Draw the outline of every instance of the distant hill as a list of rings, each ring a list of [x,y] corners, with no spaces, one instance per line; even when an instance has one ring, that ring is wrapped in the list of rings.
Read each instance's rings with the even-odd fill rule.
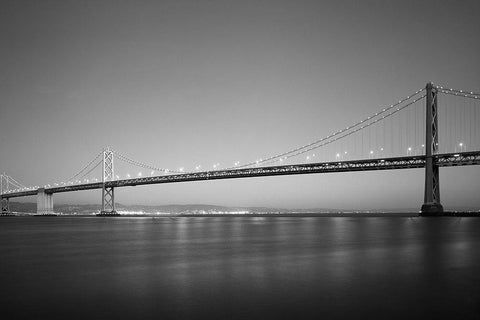
[[[235,213],[241,214],[244,213],[304,213],[319,212],[328,213],[339,212],[339,210],[329,209],[289,209],[279,208],[257,207],[234,207],[213,205],[199,204],[179,205],[175,204],[169,205],[158,205],[154,206],[144,205],[125,205],[116,203],[116,210],[122,212],[128,212],[134,214],[210,214]],[[56,213],[71,214],[91,214],[98,213],[101,209],[100,204],[84,204],[80,205],[62,204],[57,204],[53,206]],[[31,213],[36,213],[36,203],[10,202],[10,208],[12,212]]]

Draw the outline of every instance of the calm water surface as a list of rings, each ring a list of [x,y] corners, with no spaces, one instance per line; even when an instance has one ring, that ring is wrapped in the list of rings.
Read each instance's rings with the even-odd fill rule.
[[[0,221],[0,299],[2,318],[61,319],[115,318],[172,319],[274,319],[413,318],[433,318],[478,319],[480,315],[480,218],[429,218],[383,217],[379,218],[315,217],[294,218],[290,217],[255,218],[251,217],[114,218],[84,217],[2,217]]]

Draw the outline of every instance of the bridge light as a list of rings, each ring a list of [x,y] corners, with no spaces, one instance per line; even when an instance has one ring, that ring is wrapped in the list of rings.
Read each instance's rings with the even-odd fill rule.
[[[154,173],[154,171],[151,171],[151,175],[155,174]]]
[[[127,173],[126,176],[128,178],[130,178],[130,174]]]
[[[142,172],[139,172],[138,175],[138,177],[141,177],[142,176]]]
[[[119,175],[116,175],[117,180],[120,179]]]

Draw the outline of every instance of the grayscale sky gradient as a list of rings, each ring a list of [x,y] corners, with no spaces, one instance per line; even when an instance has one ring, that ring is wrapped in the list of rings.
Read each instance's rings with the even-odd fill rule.
[[[206,168],[215,163],[230,167],[236,160],[244,163],[301,145],[341,129],[417,90],[430,81],[455,88],[480,91],[480,1],[271,1],[3,1],[0,5],[0,168],[26,185],[40,185],[63,181],[77,172],[105,146],[111,146],[137,160],[165,167],[192,169],[199,164]],[[116,201],[127,204],[199,203],[246,206],[349,208],[420,208],[423,201],[423,170],[396,171],[259,178],[137,187],[117,190]],[[479,206],[480,167],[441,169],[441,193],[444,206]],[[57,195],[54,202],[101,203],[100,190]]]

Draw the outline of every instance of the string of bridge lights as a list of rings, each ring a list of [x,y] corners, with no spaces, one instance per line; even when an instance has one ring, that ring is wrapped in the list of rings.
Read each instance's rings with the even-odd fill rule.
[[[83,179],[101,164],[102,164],[103,161],[99,161],[98,163],[87,172],[78,179],[77,181],[82,181],[82,179]],[[89,183],[89,179],[88,178],[86,182]],[[95,178],[93,178],[97,181],[96,182],[99,180]]]
[[[8,181],[10,184],[13,180],[13,184],[17,186],[17,188],[25,188],[27,187],[17,181],[12,177],[8,176],[6,176],[8,180]]]
[[[425,98],[426,94],[424,94],[401,107],[396,109],[390,113],[365,124],[364,126],[359,127],[354,130],[346,132],[348,130],[343,130],[344,134],[336,137],[323,143],[298,152],[294,154],[284,157],[279,160],[272,160],[264,164],[268,164],[280,161],[283,161],[289,158],[304,154],[311,151],[327,145],[342,139],[351,135],[357,132],[373,125],[393,115],[402,110],[419,101],[424,98]],[[374,153],[370,150],[370,154]],[[372,120],[375,117],[371,117]],[[337,153],[337,158],[339,155]],[[312,155],[315,156],[315,154]],[[349,127],[352,128],[354,127]],[[323,139],[326,140],[328,139]],[[407,150],[410,151],[412,150]]]
[[[416,102],[426,96],[424,95],[401,107],[398,106],[416,96],[426,89],[422,88],[412,94],[400,100],[396,103],[384,108],[380,111],[352,125],[338,131],[326,137],[320,139],[313,142],[276,155],[245,164],[241,165],[239,161],[236,161],[232,167],[228,167],[222,170],[237,169],[267,164],[277,162],[281,162],[285,160],[311,151],[339,140],[374,124],[390,116]],[[146,164],[132,159],[116,151],[111,150],[117,158],[127,163],[138,166],[143,168],[166,173],[175,173],[179,174],[188,173],[182,168],[175,170],[168,169]],[[220,164],[218,162],[212,166],[214,171],[220,169]],[[395,107],[399,107],[397,109],[382,117],[378,118],[381,115],[394,109]],[[195,168],[196,171],[200,170],[201,166],[198,164]],[[368,124],[358,127],[362,124],[367,123]],[[315,157],[314,153],[311,157]],[[351,129],[358,128],[355,130]]]
[[[184,168],[181,168],[177,170],[173,170],[165,168],[162,168],[150,165],[140,162],[134,160],[116,151],[112,150],[111,150],[116,157],[118,159],[130,164],[138,166],[147,169],[159,172],[170,173],[175,173],[180,174],[185,173]]]
[[[476,93],[474,92],[456,89],[451,88],[447,88],[440,86],[436,86],[437,90],[438,90],[443,93],[452,95],[465,97],[468,98],[480,100],[480,93]]]
[[[74,175],[65,181],[68,181],[69,183],[74,180],[77,180],[77,177],[91,165],[103,154],[103,151],[102,151],[92,160],[84,167],[78,172]],[[80,178],[82,178],[86,175],[84,175]]]
[[[314,146],[342,134],[367,122],[391,110],[417,95],[421,92],[425,90],[425,88],[421,88],[410,95],[387,107],[385,107],[380,111],[376,113],[371,115],[366,118],[340,130],[332,134],[307,144],[300,147],[295,148],[285,152],[278,154],[262,159],[239,166],[227,168],[225,169],[242,168],[256,166],[263,164],[271,163],[281,161],[307,152],[317,148],[323,146],[323,144],[319,146]],[[339,140],[337,139],[332,141]],[[398,111],[402,109],[396,110]]]
[[[1,184],[2,182],[2,192],[8,193],[13,191],[9,190],[8,189],[12,184],[16,189],[15,190],[17,191],[22,190],[20,191],[28,190],[30,189],[17,181],[12,177],[9,176],[4,173],[5,174],[1,174],[1,178],[0,179],[2,179]],[[7,190],[3,190],[4,185],[7,189]]]

